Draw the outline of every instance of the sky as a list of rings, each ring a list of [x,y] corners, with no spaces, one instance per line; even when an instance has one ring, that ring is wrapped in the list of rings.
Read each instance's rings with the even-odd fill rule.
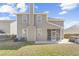
[[[48,13],[48,17],[53,18],[57,18],[65,20],[64,21],[64,27],[65,29],[70,27],[71,26],[79,23],[79,4],[77,3],[35,3],[35,13]],[[29,3],[0,3],[0,20],[6,20],[4,19],[9,20],[16,20],[16,14],[19,13],[28,13],[29,11]]]

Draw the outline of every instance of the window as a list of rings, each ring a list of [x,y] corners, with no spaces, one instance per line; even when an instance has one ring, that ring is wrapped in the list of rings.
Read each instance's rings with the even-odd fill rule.
[[[41,15],[37,15],[36,20],[37,25],[38,24],[42,24],[42,16]]]
[[[23,28],[27,28],[26,27],[28,24],[28,15],[23,15],[22,19],[23,27]]]

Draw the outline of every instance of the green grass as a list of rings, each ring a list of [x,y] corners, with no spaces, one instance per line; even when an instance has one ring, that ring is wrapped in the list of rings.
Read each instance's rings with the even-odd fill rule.
[[[31,42],[31,44],[24,42],[2,42],[4,43],[0,42],[0,55],[5,56],[29,56],[27,55],[32,56],[65,56],[63,55],[69,56],[74,55],[74,56],[78,55],[79,57],[79,45],[75,44],[47,44],[43,45],[45,44],[41,45],[33,45]]]

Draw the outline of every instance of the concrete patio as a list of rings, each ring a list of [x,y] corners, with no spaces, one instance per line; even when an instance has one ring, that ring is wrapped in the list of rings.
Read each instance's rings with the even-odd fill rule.
[[[57,43],[62,44],[76,44],[72,42],[69,42],[69,39],[64,39],[59,42]]]

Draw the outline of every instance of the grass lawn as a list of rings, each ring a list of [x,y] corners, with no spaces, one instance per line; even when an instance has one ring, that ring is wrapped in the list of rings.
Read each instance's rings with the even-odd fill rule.
[[[53,56],[53,55],[57,56],[66,55],[66,56],[73,55],[78,55],[79,57],[79,45],[77,44],[50,44],[36,45],[31,44],[29,45],[28,43],[24,42],[0,42],[0,55],[4,56],[2,55],[7,56],[7,55],[10,56],[8,55],[13,56],[29,56],[27,55],[34,56]]]

